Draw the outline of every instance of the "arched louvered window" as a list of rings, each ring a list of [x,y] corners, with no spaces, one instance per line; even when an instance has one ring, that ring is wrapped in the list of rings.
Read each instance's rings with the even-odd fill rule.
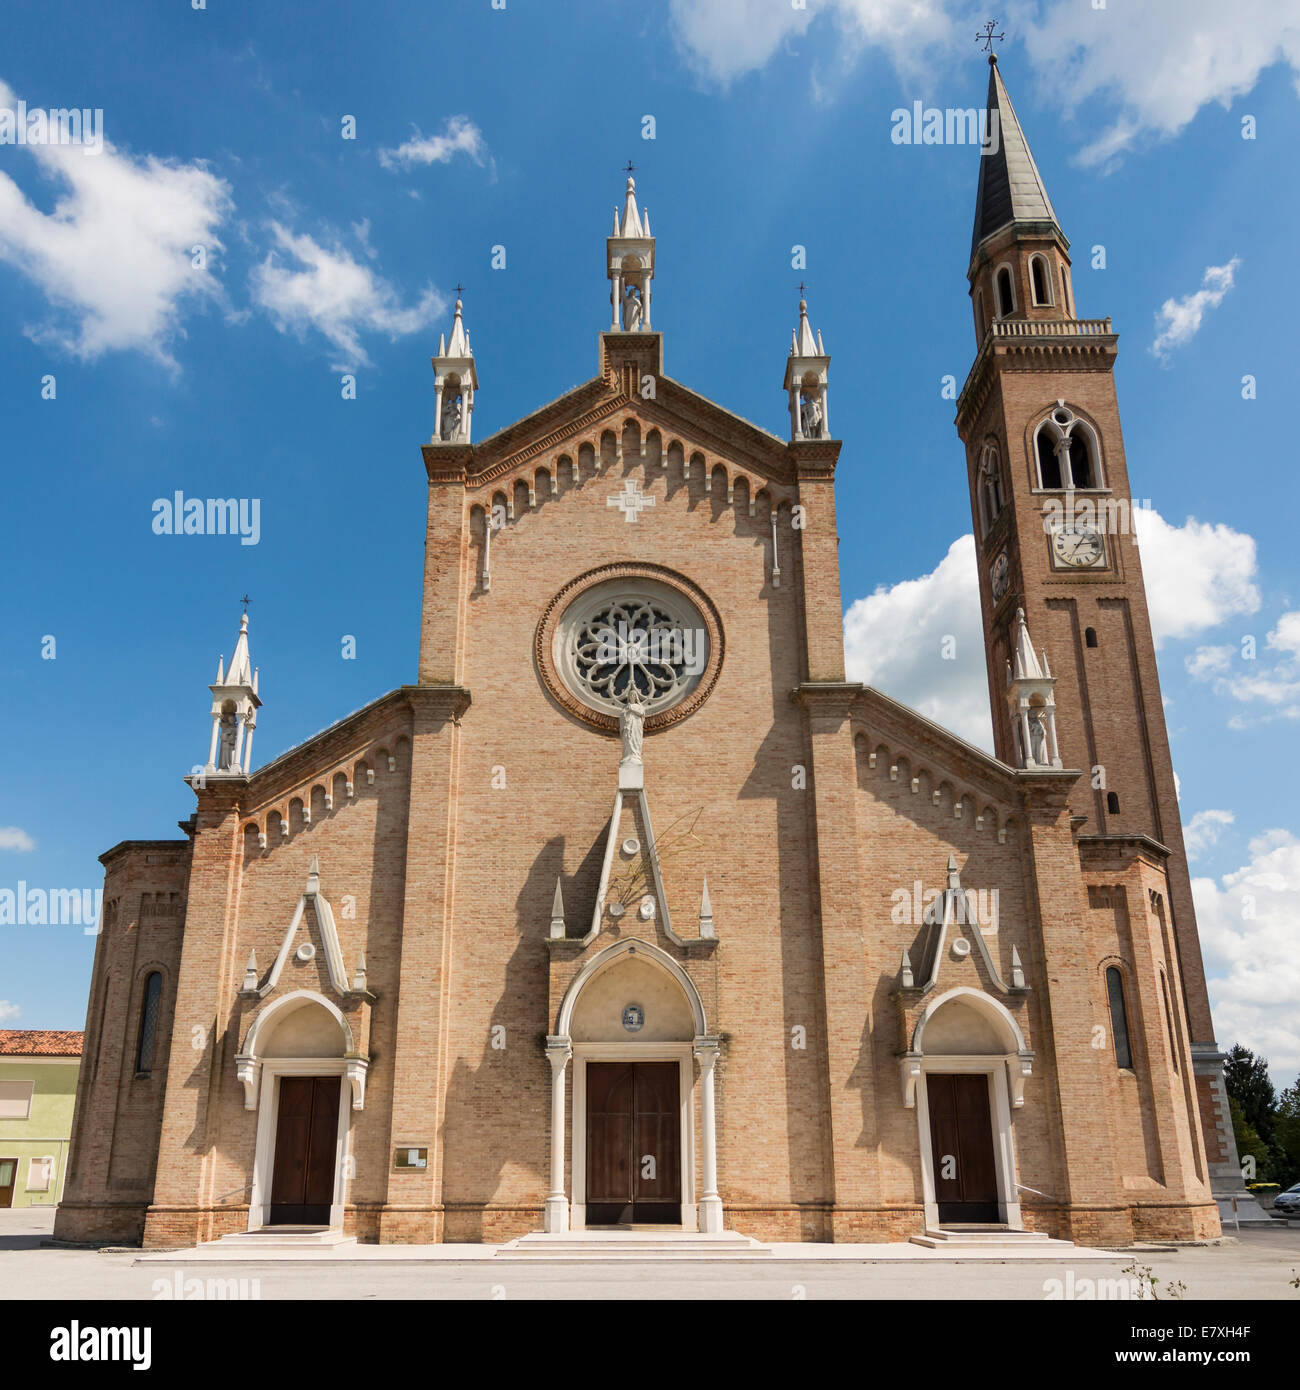
[[[1046,259],[1041,254],[1031,258],[1030,262],[1031,282],[1033,301],[1036,306],[1050,306],[1052,301],[1049,270]]]
[[[1085,645],[1089,648],[1097,648],[1098,644],[1098,639],[1095,629],[1088,626],[1085,630]]]
[[[150,1075],[153,1068],[156,1046],[162,986],[161,972],[153,971],[146,977],[141,1012],[137,1047],[136,1066],[137,1075]]]
[[[1120,810],[1120,804],[1117,792],[1112,791],[1107,793],[1107,811],[1111,814],[1119,814]]]
[[[1113,1043],[1117,1066],[1122,1069],[1133,1070],[1133,1064],[1122,975],[1117,967],[1111,966],[1105,971]]]
[[[998,271],[995,278],[998,317],[1005,317],[1011,314],[1015,308],[1014,288],[1012,275],[1009,267],[1003,266]]]

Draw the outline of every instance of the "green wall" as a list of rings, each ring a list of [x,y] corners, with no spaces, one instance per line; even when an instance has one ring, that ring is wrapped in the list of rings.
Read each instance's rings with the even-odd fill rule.
[[[60,1199],[67,1169],[68,1151],[80,1058],[36,1059],[0,1056],[0,1080],[30,1080],[35,1082],[29,1119],[24,1120],[0,1119],[0,1159],[16,1159],[18,1163],[12,1204],[14,1208],[40,1205],[53,1207]],[[27,1192],[29,1160],[49,1155],[56,1159],[56,1167],[49,1191]]]

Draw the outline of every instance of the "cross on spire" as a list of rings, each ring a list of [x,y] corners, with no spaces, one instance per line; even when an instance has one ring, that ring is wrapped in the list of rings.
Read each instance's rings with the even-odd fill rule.
[[[798,288],[800,297],[801,300],[806,298],[806,285],[802,280]]]
[[[246,593],[240,600],[243,606],[243,610],[246,615],[248,608],[251,601],[250,597]]]
[[[991,54],[990,61],[996,61],[996,56],[992,52],[993,43],[1003,41],[1006,33],[994,33],[998,22],[995,18],[986,21],[984,29],[976,34],[975,41],[982,44],[982,51]]]
[[[454,288],[458,299],[460,298],[465,287],[458,282]]]
[[[636,167],[630,159],[629,160],[623,171],[629,175],[635,172]]]

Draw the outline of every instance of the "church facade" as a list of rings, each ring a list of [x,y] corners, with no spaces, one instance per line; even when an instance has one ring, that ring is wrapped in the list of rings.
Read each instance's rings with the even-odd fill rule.
[[[787,361],[785,438],[753,426],[668,376],[652,310],[655,241],[631,180],[606,246],[612,305],[595,378],[482,442],[472,438],[477,373],[460,306],[435,359],[436,435],[421,451],[429,485],[422,625],[417,678],[255,770],[250,749],[261,706],[245,615],[231,662],[216,673],[207,764],[190,779],[198,805],[180,841],[124,842],[109,851],[67,1188],[55,1235],[171,1246],[274,1227],[338,1231],[368,1242],[485,1241],[627,1224],[784,1240],[877,1242],[977,1224],[1104,1244],[1218,1234],[1215,1192],[1240,1183],[1200,955],[1138,550],[1122,519],[1130,491],[1115,394],[1111,321],[1076,318],[1066,242],[995,65],[988,100],[1001,116],[999,149],[982,157],[969,273],[977,353],[956,407],[976,531],[996,756],[981,751],[882,694],[845,678],[828,356],[802,302]]]

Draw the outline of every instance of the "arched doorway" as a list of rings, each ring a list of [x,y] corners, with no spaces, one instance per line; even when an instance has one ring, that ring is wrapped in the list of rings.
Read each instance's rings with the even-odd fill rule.
[[[916,1023],[906,1064],[915,1083],[924,1208],[927,1228],[996,1224],[1021,1229],[1011,1110],[1022,1103],[1023,1079],[1029,1074],[1032,1059],[1017,1022],[1000,1003],[980,991],[960,987],[943,994],[929,1005]]]
[[[271,1226],[342,1229],[345,1194],[345,1157],[349,1139],[349,1099],[358,1108],[363,1095],[363,1075],[358,1073],[350,1027],[337,1008],[328,999],[309,991],[298,991],[275,1002],[254,1021],[237,1062],[246,1093],[246,1107],[257,1105],[258,1117],[250,1198],[249,1231]]]
[[[546,1230],[554,1233],[597,1226],[642,1224],[708,1231],[722,1231],[722,1204],[717,1192],[713,1075],[719,1040],[708,1035],[700,996],[678,962],[650,943],[630,940],[611,946],[588,962],[569,986],[559,1009],[556,1034],[547,1039],[553,1077],[551,1190],[546,1203]],[[572,1202],[564,1192],[565,1068],[571,1056],[574,1075],[570,1125]],[[702,1195],[695,1199],[694,1059],[700,1062],[700,1112],[703,1152]]]

